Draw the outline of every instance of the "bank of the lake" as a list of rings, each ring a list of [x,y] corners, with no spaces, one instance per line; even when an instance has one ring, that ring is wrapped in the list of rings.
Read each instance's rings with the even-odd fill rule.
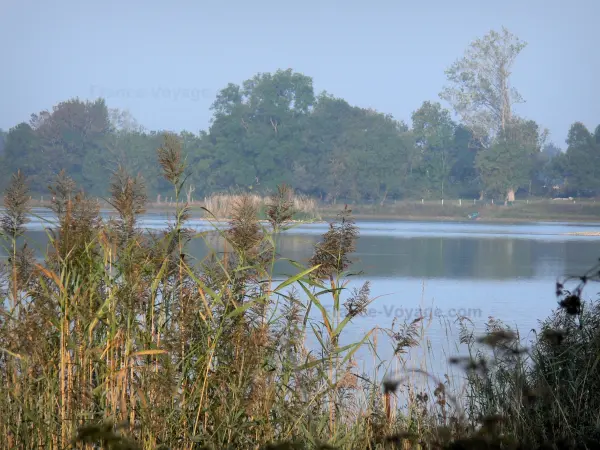
[[[499,204],[488,201],[453,199],[445,201],[435,200],[415,200],[389,201],[382,205],[378,204],[348,203],[355,218],[359,220],[380,220],[468,222],[473,220],[489,223],[533,223],[537,222],[588,223],[600,222],[600,203],[593,199],[545,199],[519,200],[510,205]],[[319,203],[311,214],[301,214],[298,219],[318,222],[332,220],[343,207],[344,203],[332,204]],[[175,203],[164,202],[158,203],[154,202],[147,205],[147,211],[151,214],[169,213],[175,211]],[[190,211],[194,220],[206,219],[210,216],[205,209],[205,203],[195,201],[189,204]],[[31,205],[41,208],[49,208],[51,204],[47,201],[33,200]],[[99,199],[103,209],[110,210],[110,205]]]
[[[554,222],[600,222],[600,203],[593,200],[566,199],[546,200],[520,200],[510,205],[496,204],[489,201],[460,200],[436,201],[413,201],[391,202],[383,206],[376,204],[367,205],[361,204],[351,205],[354,216],[358,219],[400,220],[419,221],[469,221],[474,220],[468,216],[475,216],[475,220],[485,222],[515,223]],[[325,218],[334,217],[340,206],[334,206],[329,205],[319,207],[319,213]]]
[[[498,204],[488,201],[449,200],[444,202],[438,201],[415,201],[411,200],[385,203],[386,205],[354,203],[349,204],[355,218],[359,220],[381,220],[470,222],[474,220],[482,222],[495,223],[576,222],[585,223],[600,222],[600,202],[584,199],[551,199],[547,200],[520,200],[511,205]],[[344,206],[343,204],[318,204],[314,220],[332,220]],[[151,204],[148,208],[148,212],[172,211],[174,206],[166,204]],[[204,205],[199,203],[191,204],[191,210],[195,217],[205,217],[209,215],[202,209]]]

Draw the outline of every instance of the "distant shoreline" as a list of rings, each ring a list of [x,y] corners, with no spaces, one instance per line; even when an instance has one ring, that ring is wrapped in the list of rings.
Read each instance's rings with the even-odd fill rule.
[[[444,205],[429,203],[422,204],[408,201],[384,206],[364,205],[347,205],[353,211],[352,215],[357,220],[392,220],[412,222],[445,222],[468,223],[472,222],[489,223],[517,224],[547,222],[554,223],[600,223],[600,202],[582,201],[565,203],[546,200],[540,200],[527,203],[521,201],[512,206],[494,205],[469,205],[465,202],[461,205],[449,201]],[[313,223],[327,223],[335,219],[338,212],[343,209],[344,203],[337,205],[320,206],[315,212],[318,217],[306,220]],[[206,213],[202,209],[202,204],[190,204],[191,219],[195,222],[199,221],[214,222],[215,219],[205,217]],[[152,203],[147,205],[146,212],[150,214],[173,213],[174,205]],[[46,203],[35,202],[32,206],[46,209],[50,205]],[[475,212],[479,213],[477,220],[469,219],[468,215]],[[102,211],[109,211],[113,209],[103,204]],[[219,218],[218,222],[227,222],[229,218]],[[293,222],[302,224],[303,220],[298,220]],[[261,223],[268,223],[263,217]]]
[[[427,216],[405,216],[378,214],[354,214],[353,217],[358,220],[363,220],[367,219],[374,220],[392,220],[416,222],[445,222],[468,223],[537,223],[544,222],[567,223],[588,223],[592,224],[596,223],[600,224],[600,217],[587,217],[567,218],[563,217],[555,218],[537,218],[483,217],[476,220],[453,216],[439,216],[435,217]]]
[[[358,221],[388,221],[421,222],[442,223],[446,222],[459,223],[480,223],[491,224],[495,223],[504,224],[518,224],[539,223],[546,222],[550,223],[583,224],[600,224],[600,218],[592,217],[586,217],[568,218],[564,217],[552,218],[519,218],[497,217],[485,217],[475,220],[453,216],[439,216],[435,217],[427,216],[404,216],[384,214],[353,214],[354,219]],[[308,220],[293,220],[288,223],[295,224],[309,223],[322,224],[326,224],[335,220],[335,214],[330,214],[320,219]],[[230,218],[221,218],[215,219],[204,217],[192,216],[188,221],[193,222],[213,223],[218,222],[228,222]],[[171,213],[173,209],[148,209],[147,213],[153,214],[160,213]],[[600,231],[597,231],[585,235],[600,236]],[[267,224],[268,220],[260,219],[260,223]],[[582,235],[587,232],[569,233],[570,234]]]
[[[576,232],[566,233],[567,235],[578,236],[595,236],[600,237],[600,231],[586,231],[582,232]]]

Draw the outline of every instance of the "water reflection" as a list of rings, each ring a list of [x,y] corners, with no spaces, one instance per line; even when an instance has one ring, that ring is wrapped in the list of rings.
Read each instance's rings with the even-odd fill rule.
[[[431,236],[408,237],[361,234],[353,258],[355,262],[352,270],[361,272],[368,279],[387,278],[445,279],[460,280],[506,280],[552,278],[566,274],[577,274],[586,271],[600,257],[600,240],[546,240],[515,238],[511,236],[500,238],[481,237]],[[277,249],[280,256],[307,264],[320,235],[307,233],[282,234],[276,238]],[[217,233],[209,233],[190,242],[189,253],[199,261],[212,249],[221,253],[225,248],[224,241]],[[44,231],[29,231],[26,236],[30,246],[42,255],[48,243],[48,237]],[[290,273],[294,267],[286,262],[282,262],[275,267],[278,273]],[[4,249],[0,251],[5,256]]]

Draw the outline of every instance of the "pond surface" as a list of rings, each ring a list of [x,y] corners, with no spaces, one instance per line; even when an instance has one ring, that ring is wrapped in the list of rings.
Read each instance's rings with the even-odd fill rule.
[[[404,222],[388,221],[357,221],[360,232],[352,270],[362,273],[352,278],[348,288],[358,287],[370,280],[371,296],[378,297],[370,306],[366,315],[358,317],[346,330],[340,344],[355,342],[373,327],[390,327],[395,320],[398,325],[424,315],[421,347],[410,351],[404,358],[407,366],[424,368],[438,375],[451,372],[446,362],[449,355],[465,354],[465,348],[458,345],[457,316],[466,316],[480,332],[489,318],[493,317],[518,330],[524,339],[531,338],[531,331],[556,308],[555,283],[557,276],[582,274],[595,264],[600,256],[600,237],[569,235],[575,232],[600,231],[600,224],[546,223],[518,224]],[[314,245],[328,229],[327,224],[300,225],[278,237],[278,250],[281,256],[306,263],[312,254]],[[380,332],[377,339],[377,358],[368,347],[357,353],[357,363],[370,373],[379,359],[390,360],[395,348]],[[41,213],[42,219],[34,219],[29,225],[28,237],[42,248],[45,244],[44,222],[48,217]],[[141,227],[155,229],[164,227],[167,215],[149,214],[142,217]],[[205,243],[199,239],[191,245],[191,254],[200,259],[208,252]],[[193,220],[188,224],[199,231],[211,229],[211,224]],[[587,293],[593,298],[600,289],[591,284]]]

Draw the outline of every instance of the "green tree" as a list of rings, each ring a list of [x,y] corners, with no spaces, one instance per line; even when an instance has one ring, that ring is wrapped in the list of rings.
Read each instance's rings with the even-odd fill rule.
[[[301,176],[305,178],[308,172],[318,175],[312,179],[317,192],[326,193],[329,200],[335,203],[338,198],[354,201],[366,200],[384,203],[389,196],[398,197],[402,192],[408,165],[407,160],[414,146],[408,127],[391,116],[373,110],[350,106],[344,99],[335,98],[325,92],[319,96],[307,126],[304,151],[298,156],[295,177]]]
[[[521,187],[528,185],[532,178],[535,160],[541,149],[546,133],[540,132],[537,124],[533,121],[527,121],[513,117],[510,124],[497,136],[493,145],[484,151],[479,152],[476,158],[476,166],[481,176],[486,190],[495,195],[504,196],[506,202],[514,201],[514,197],[506,196],[507,192],[515,192]]]
[[[556,145],[556,144],[552,142],[548,142],[542,149],[542,152],[544,156],[544,159],[549,161],[553,159],[554,157],[559,156],[562,152],[561,148]]]
[[[566,163],[563,168],[563,174],[567,180],[568,190],[580,195],[593,195],[600,191],[600,126],[598,126],[593,134],[580,122],[576,122],[571,127],[569,131],[567,141],[568,147],[566,153]]]
[[[508,145],[505,143],[494,142],[496,137],[510,126],[513,119],[513,105],[523,101],[522,97],[510,83],[511,70],[517,57],[527,44],[503,27],[501,32],[491,31],[483,37],[472,42],[462,58],[453,63],[445,72],[450,83],[440,94],[440,97],[450,103],[463,122],[472,132],[474,137],[487,147],[491,144],[495,152]],[[518,149],[527,147],[513,142],[509,145],[513,150],[513,157],[522,157],[518,153]],[[507,200],[513,201],[515,192],[509,187],[506,193]],[[486,162],[509,160],[491,155]],[[494,168],[499,173],[513,173],[510,169]],[[501,184],[508,186],[514,185],[514,181],[505,180]]]
[[[534,163],[535,166],[532,183],[532,192],[536,195],[551,195],[555,191],[554,187],[562,183],[560,174],[557,175],[555,171],[555,160],[564,155],[561,149],[554,143],[551,142],[543,146],[541,150],[536,157]]]
[[[29,124],[23,122],[10,129],[6,137],[6,141],[3,154],[0,158],[0,169],[3,188],[6,188],[12,174],[20,170],[23,175],[29,179],[29,185],[32,192],[39,193],[47,191],[47,185],[46,181],[52,177],[48,167],[47,160],[47,156],[42,152],[35,132]]]
[[[187,155],[187,159],[189,178],[187,183],[192,190],[187,192],[189,198],[193,194],[198,198],[209,194],[214,190],[216,178],[212,173],[212,168],[217,164],[218,156],[214,153],[206,132],[202,131],[197,135],[187,131],[180,132],[180,138],[182,142],[183,152]]]
[[[475,165],[476,156],[482,148],[478,141],[473,139],[472,133],[464,125],[459,125],[455,128],[454,137],[454,146],[456,154],[454,162],[450,174],[450,181],[456,186],[456,194],[460,197],[470,197],[474,198],[480,194],[482,186],[480,178]]]
[[[106,191],[109,173],[107,169],[106,152],[107,139],[111,130],[111,126],[107,107],[103,99],[99,99],[93,102],[80,100],[76,98],[60,103],[53,107],[52,112],[46,111],[32,115],[30,123],[37,137],[41,150],[45,157],[43,164],[47,164],[52,174],[57,174],[63,169],[82,187],[88,192],[100,194]]]
[[[336,98],[324,91],[317,97],[315,105],[311,114],[308,118],[303,134],[303,150],[295,155],[292,176],[292,185],[303,192],[325,199],[328,195],[333,201],[349,190],[347,182],[350,174],[350,154],[349,147],[352,143],[346,137],[349,125],[357,111],[343,99]]]
[[[421,166],[427,191],[435,192],[440,198],[444,198],[445,189],[456,155],[454,144],[455,125],[448,111],[442,108],[441,103],[425,101],[421,107],[412,114],[413,132],[415,136],[416,143],[422,154]]]
[[[6,139],[8,133],[0,128],[0,158],[4,152],[4,150]]]
[[[448,101],[453,107],[465,125],[472,130],[476,138],[483,139],[492,137],[509,124],[512,118],[513,105],[524,100],[515,88],[510,85],[510,79],[512,67],[517,57],[527,44],[503,27],[501,32],[491,31],[482,38],[476,40],[470,44],[463,57],[452,64],[445,72],[450,85],[444,88],[440,95],[442,99]]]
[[[153,196],[163,193],[170,192],[169,185],[160,175],[160,169],[155,149],[159,148],[162,142],[162,134],[159,132],[147,132],[136,130],[125,130],[121,129],[113,131],[107,144],[106,154],[107,168],[111,170],[115,170],[120,166],[124,168],[129,173],[137,175],[142,175],[146,181],[146,187],[148,194]]]
[[[224,189],[232,186],[251,187],[259,185],[265,189],[274,189],[277,185],[287,181],[291,177],[293,157],[302,147],[301,132],[315,101],[311,77],[288,70],[272,73],[260,73],[243,83],[241,87],[231,83],[219,93],[211,108],[214,113],[213,122],[209,131],[209,138],[221,158],[214,168],[219,178],[215,186]]]

